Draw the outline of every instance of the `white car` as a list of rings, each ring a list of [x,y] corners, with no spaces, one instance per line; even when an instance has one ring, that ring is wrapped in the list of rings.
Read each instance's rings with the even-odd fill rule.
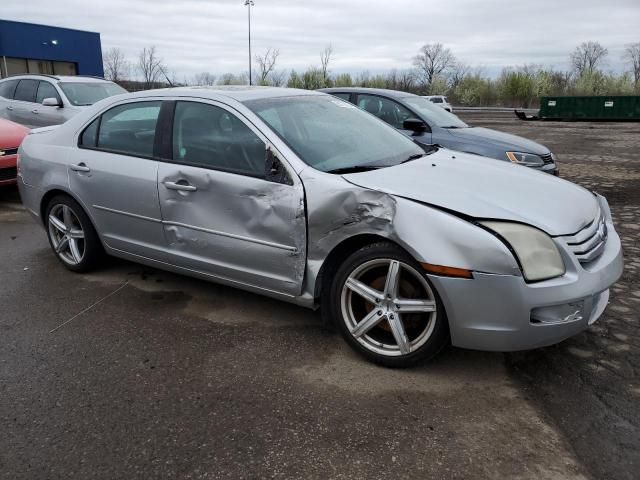
[[[449,112],[453,112],[453,108],[452,105],[448,103],[448,100],[446,96],[438,95],[433,95],[431,96],[424,96],[424,98],[426,98],[435,104]]]

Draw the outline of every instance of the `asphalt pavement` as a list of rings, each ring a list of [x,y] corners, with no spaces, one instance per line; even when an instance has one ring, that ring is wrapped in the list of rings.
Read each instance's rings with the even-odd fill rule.
[[[589,331],[554,347],[510,355],[449,349],[431,363],[401,372],[371,365],[350,351],[338,334],[324,330],[318,313],[241,291],[112,259],[98,272],[80,275],[66,271],[51,253],[44,231],[22,208],[14,189],[0,191],[0,479],[258,478],[529,478],[533,479],[638,478],[640,434],[640,337],[637,324],[640,311],[639,254],[640,124],[607,124],[619,136],[606,138],[590,124],[519,123],[504,116],[475,116],[469,121],[527,135],[550,145],[560,154],[563,176],[598,189],[610,197],[625,247],[628,265],[605,316]]]

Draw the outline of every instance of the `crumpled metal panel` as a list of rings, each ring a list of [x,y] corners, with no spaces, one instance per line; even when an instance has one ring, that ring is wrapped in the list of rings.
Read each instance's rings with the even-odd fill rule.
[[[159,170],[158,182],[164,229],[171,255],[180,256],[180,263],[192,269],[206,272],[252,286],[292,295],[299,295],[303,278],[306,253],[306,224],[302,186],[298,183],[290,186],[255,178],[201,168],[161,163]],[[187,182],[198,189],[193,192],[171,190],[165,187],[164,182]]]
[[[497,274],[520,275],[520,270],[514,257],[502,243],[491,234],[467,221],[445,212],[419,203],[383,192],[354,185],[340,176],[330,175],[307,168],[299,174],[305,186],[308,214],[308,247],[307,268],[303,298],[299,303],[309,303],[318,291],[316,283],[323,263],[332,250],[342,242],[354,236],[364,234],[381,236],[400,245],[419,261],[439,265],[450,266]]]

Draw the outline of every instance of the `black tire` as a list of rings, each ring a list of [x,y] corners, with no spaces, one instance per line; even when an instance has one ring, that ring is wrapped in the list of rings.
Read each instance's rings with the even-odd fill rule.
[[[445,311],[437,292],[418,263],[402,249],[390,242],[381,242],[364,246],[346,258],[326,279],[321,298],[321,307],[324,316],[330,320],[338,329],[349,345],[356,351],[372,362],[391,368],[405,368],[430,359],[437,355],[450,341],[448,323]],[[435,322],[426,341],[409,353],[400,353],[393,356],[372,351],[353,336],[343,313],[342,302],[342,295],[343,287],[350,275],[369,261],[384,260],[396,260],[414,269],[413,275],[419,275],[426,281],[436,305],[436,313],[429,321]]]
[[[44,221],[46,231],[49,242],[54,254],[63,266],[69,270],[75,272],[87,272],[92,270],[99,266],[104,256],[104,249],[92,223],[82,207],[73,199],[66,195],[57,195],[50,200],[47,206]],[[69,208],[77,220],[85,237],[82,239],[83,247],[83,253],[80,261],[74,264],[72,264],[65,260],[62,253],[56,252],[49,219],[52,211],[64,207]]]

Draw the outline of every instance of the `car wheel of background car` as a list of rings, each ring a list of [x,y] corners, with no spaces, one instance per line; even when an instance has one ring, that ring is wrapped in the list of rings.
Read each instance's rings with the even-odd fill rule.
[[[89,271],[97,266],[103,254],[102,246],[99,238],[88,217],[78,203],[68,196],[61,195],[55,197],[49,202],[46,212],[46,222],[49,241],[54,252],[63,265],[70,270],[77,272]]]
[[[388,367],[407,367],[419,361],[428,359],[439,353],[449,340],[448,326],[445,311],[434,289],[417,262],[394,244],[383,242],[366,246],[355,252],[338,268],[332,285],[323,301],[323,308],[329,309],[337,326],[348,343],[357,351],[372,361]]]

